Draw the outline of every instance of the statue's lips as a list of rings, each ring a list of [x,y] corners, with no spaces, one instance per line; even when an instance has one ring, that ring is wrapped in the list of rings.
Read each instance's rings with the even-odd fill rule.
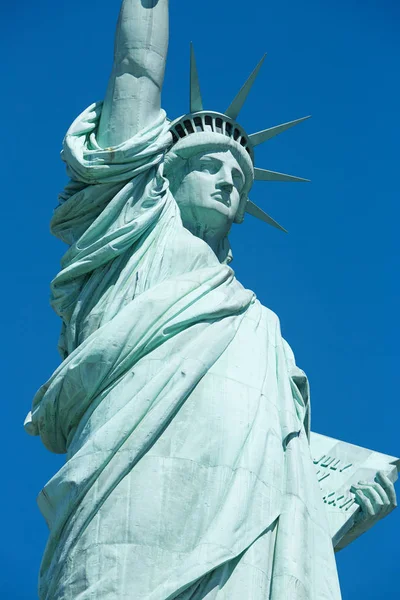
[[[230,207],[231,205],[230,197],[228,195],[224,194],[221,192],[217,192],[213,194],[212,193],[212,198],[220,202],[225,205],[225,206]]]

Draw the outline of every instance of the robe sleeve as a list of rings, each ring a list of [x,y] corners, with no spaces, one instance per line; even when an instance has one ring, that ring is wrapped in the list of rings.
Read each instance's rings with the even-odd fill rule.
[[[94,103],[79,115],[69,128],[63,142],[61,157],[66,164],[66,169],[69,181],[59,196],[59,202],[51,222],[51,230],[54,235],[69,245],[74,244],[90,226],[113,198],[126,184],[138,176],[157,169],[162,162],[166,151],[171,144],[172,140],[165,112],[161,110],[156,121],[132,138],[115,147],[103,148],[98,144],[96,135],[102,110],[102,103]]]
[[[63,321],[59,347],[60,354],[64,358],[72,351],[71,341],[77,337],[71,318],[83,320],[76,315],[76,308],[82,304],[82,291],[91,279],[91,295],[95,297],[96,292],[117,259],[123,260],[123,255],[142,240],[156,224],[167,201],[168,184],[163,175],[163,161],[165,153],[172,141],[165,112],[161,110],[156,120],[133,137],[115,147],[103,148],[99,145],[96,137],[103,104],[98,103],[90,106],[73,122],[64,139],[61,156],[66,165],[69,182],[61,194],[51,222],[51,233],[70,246],[61,263],[61,269],[51,284],[51,305]],[[92,279],[98,274],[99,285]]]

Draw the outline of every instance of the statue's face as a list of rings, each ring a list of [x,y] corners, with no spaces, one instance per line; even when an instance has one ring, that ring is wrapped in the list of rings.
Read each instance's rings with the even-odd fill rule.
[[[225,236],[228,232],[234,220],[240,203],[241,193],[245,182],[245,178],[242,169],[230,150],[212,153],[200,153],[190,158],[186,166],[186,173],[175,193],[175,197],[180,209],[184,226],[196,235],[205,239],[210,235]]]

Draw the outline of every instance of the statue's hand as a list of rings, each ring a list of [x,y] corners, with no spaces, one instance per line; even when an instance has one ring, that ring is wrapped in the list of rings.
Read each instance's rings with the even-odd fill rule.
[[[356,521],[356,527],[359,526],[366,530],[375,524],[379,520],[385,516],[397,506],[395,489],[393,484],[384,472],[378,472],[373,482],[364,482],[360,481],[357,485],[352,486],[350,491],[355,494],[355,500],[359,505],[361,510]]]

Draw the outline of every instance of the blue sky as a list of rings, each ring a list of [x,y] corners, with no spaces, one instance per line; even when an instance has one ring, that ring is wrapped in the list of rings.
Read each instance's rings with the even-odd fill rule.
[[[261,301],[280,316],[283,333],[295,352],[298,364],[308,373],[312,392],[313,430],[393,455],[400,455],[398,428],[400,416],[397,388],[399,349],[398,221],[400,216],[398,186],[400,5],[394,0],[276,1],[249,2],[204,0],[200,3],[172,0],[170,50],[162,105],[172,119],[188,110],[189,41],[194,41],[206,109],[224,110],[264,52],[269,54],[239,121],[249,133],[312,113],[313,118],[257,149],[257,166],[311,178],[312,183],[256,183],[251,197],[289,230],[288,236],[248,217],[243,225],[235,226],[232,236],[235,270],[240,281],[256,292]],[[18,600],[35,599],[37,574],[48,531],[34,501],[39,490],[61,465],[64,458],[49,454],[39,441],[24,434],[22,423],[36,389],[48,378],[59,361],[56,348],[60,323],[48,305],[49,281],[56,274],[64,246],[49,235],[49,220],[66,177],[59,156],[62,138],[70,123],[88,104],[103,97],[112,59],[112,43],[120,1],[45,0],[35,3],[26,0],[2,5],[1,124],[2,203],[3,291],[1,297],[3,386],[2,421],[3,491],[0,502],[2,518],[2,597]],[[400,509],[337,556],[343,599],[396,599]]]

